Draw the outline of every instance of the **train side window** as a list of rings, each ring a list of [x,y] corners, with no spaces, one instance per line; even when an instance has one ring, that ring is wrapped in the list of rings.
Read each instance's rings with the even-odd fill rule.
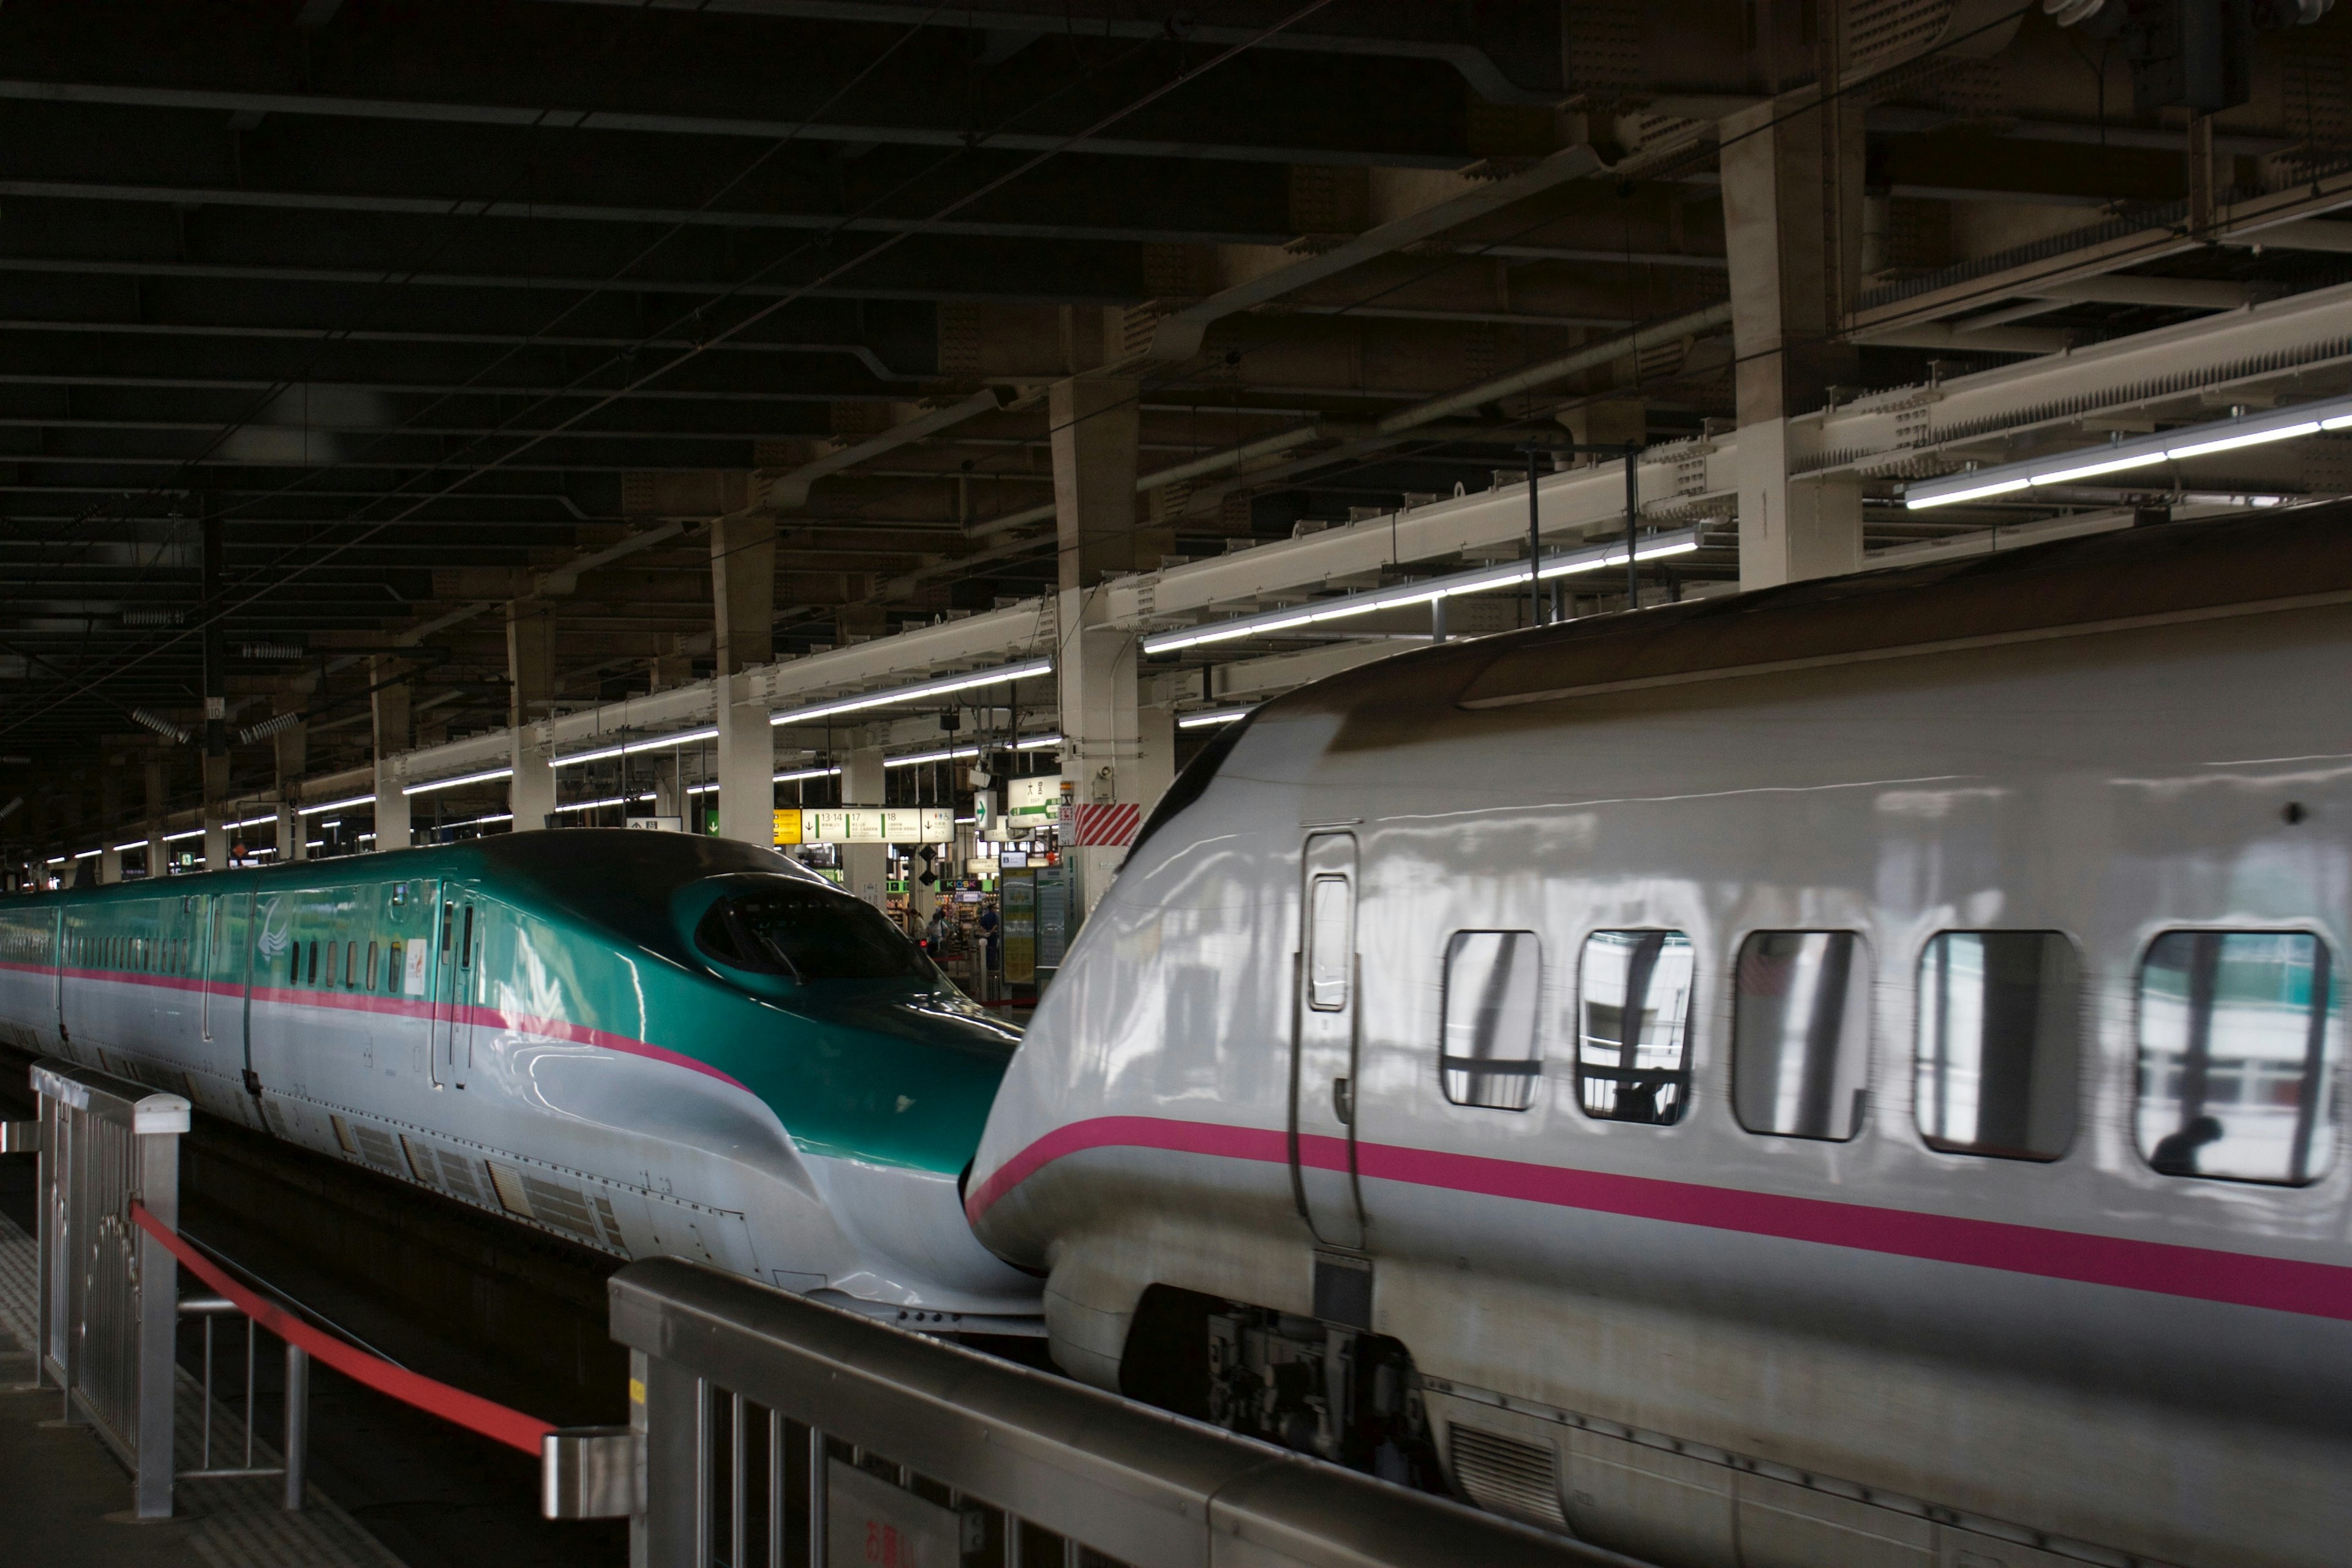
[[[1695,953],[1688,937],[1679,931],[1610,931],[1591,932],[1584,943],[1580,973],[1577,1068],[1580,1103],[1589,1117],[1667,1126],[1678,1121],[1687,1101],[1690,1079],[1687,1045]]]
[[[354,940],[345,943],[342,984],[346,989],[356,988],[356,973],[359,953],[359,943]]]
[[[372,993],[377,989],[377,969],[379,954],[379,942],[372,939],[368,943],[365,976],[365,988]]]
[[[338,942],[331,940],[326,946],[326,960],[325,964],[326,986],[332,989],[335,985],[338,958]]]
[[[1943,1152],[2044,1161],[2060,1158],[2071,1142],[2076,1113],[2078,1041],[2078,965],[2072,943],[2061,933],[2046,931],[1951,931],[1931,938],[1920,959],[1916,1113],[1919,1131],[1930,1146]]]
[[[458,956],[459,968],[464,969],[469,968],[473,942],[474,922],[474,908],[470,904],[465,907],[462,937]]]
[[[1444,1097],[1454,1104],[1521,1111],[1528,1109],[1541,1068],[1538,1025],[1541,959],[1539,940],[1533,931],[1485,931],[1454,932],[1447,947],[1443,981],[1441,1075]]]
[[[1740,1126],[1752,1132],[1834,1141],[1851,1140],[1860,1129],[1865,1110],[1868,1051],[1868,953],[1858,935],[1843,931],[1774,931],[1751,932],[1740,947],[1735,972],[1732,1090],[1733,1109]]]
[[[2330,1090],[2340,1049],[2341,1018],[2331,950],[2317,937],[2302,932],[2178,931],[2158,935],[2143,961],[2138,982],[2138,1089],[2136,1125],[2138,1148],[2152,1168],[2162,1174],[2302,1185],[2320,1177],[2332,1163],[2336,1111]]]
[[[1337,876],[1317,876],[1311,883],[1307,959],[1310,1008],[1319,1011],[1339,1011],[1347,1005],[1352,943],[1350,887],[1347,878]]]
[[[308,956],[307,977],[309,984],[316,985],[318,980],[319,965],[319,944],[314,938],[308,945]]]

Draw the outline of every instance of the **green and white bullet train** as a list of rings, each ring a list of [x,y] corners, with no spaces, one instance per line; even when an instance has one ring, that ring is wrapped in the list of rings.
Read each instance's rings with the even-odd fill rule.
[[[966,999],[882,915],[783,857],[752,846],[675,834],[573,830],[53,894],[0,903],[0,1038],[180,1093],[208,1112],[622,1257],[682,1256],[934,1331],[1034,1332],[1040,1321],[1036,1282],[982,1250],[965,1222],[957,1189],[1019,1035]]]

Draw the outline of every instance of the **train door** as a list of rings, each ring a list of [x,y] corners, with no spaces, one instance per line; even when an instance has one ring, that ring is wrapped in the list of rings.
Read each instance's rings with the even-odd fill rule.
[[[453,896],[439,900],[434,965],[430,1068],[434,1086],[464,1088],[470,1054],[478,940],[476,906],[472,900]]]
[[[1352,833],[1321,833],[1307,838],[1303,855],[1300,942],[1295,961],[1295,995],[1288,1151],[1296,1200],[1318,1240],[1343,1247],[1360,1247],[1364,1230],[1355,1173],[1354,1108],[1360,1024],[1360,964],[1356,951],[1357,845]]]

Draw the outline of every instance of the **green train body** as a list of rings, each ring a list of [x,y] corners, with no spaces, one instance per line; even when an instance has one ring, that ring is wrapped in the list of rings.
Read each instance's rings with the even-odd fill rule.
[[[1037,1321],[1036,1284],[981,1249],[965,1223],[957,1192],[1018,1035],[962,996],[878,913],[779,855],[752,846],[677,834],[568,829],[453,846],[79,890],[0,903],[0,1032],[19,1047],[69,1058],[186,1095],[197,1108],[625,1257],[684,1256],[902,1321],[972,1331],[1030,1331]]]

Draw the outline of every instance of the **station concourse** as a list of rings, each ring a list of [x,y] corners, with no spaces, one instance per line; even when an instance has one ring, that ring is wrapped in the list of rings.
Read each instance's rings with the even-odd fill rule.
[[[0,1564],[1066,1563],[1547,1561],[1780,1568],[2294,1568],[2332,1559],[2351,1305],[2340,691],[2352,481],[2352,21],[2327,0],[1223,0],[1223,4],[271,0],[233,11],[108,0],[0,12]]]

